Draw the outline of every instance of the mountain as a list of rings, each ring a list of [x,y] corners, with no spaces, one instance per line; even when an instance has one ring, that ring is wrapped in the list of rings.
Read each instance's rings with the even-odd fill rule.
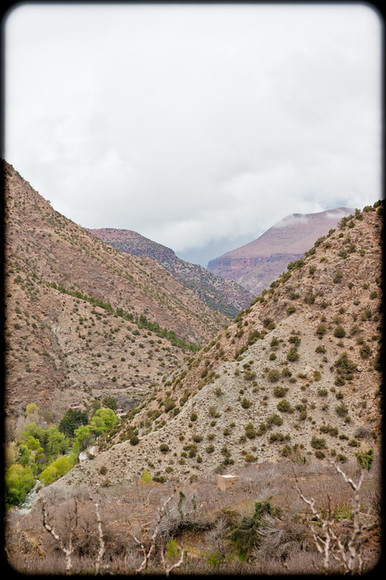
[[[209,307],[233,318],[237,315],[239,311],[247,307],[253,299],[253,295],[233,281],[211,274],[202,266],[189,263],[177,257],[173,250],[155,242],[131,230],[108,228],[101,229],[89,229],[88,231],[106,243],[121,251],[132,255],[147,256],[157,261],[170,272],[180,283],[193,291]]]
[[[98,439],[98,449],[89,449],[71,470],[67,456],[61,455],[47,467],[52,484],[36,486],[24,504],[6,512],[5,547],[8,561],[15,571],[26,574],[132,574],[142,572],[167,575],[174,569],[183,574],[224,574],[252,575],[369,572],[380,562],[381,432],[381,251],[382,203],[378,202],[341,220],[336,230],[317,240],[304,257],[289,264],[286,272],[198,352],[174,361],[154,378],[156,383],[131,411]],[[92,305],[94,312],[86,310],[90,301],[39,282],[38,275],[27,277],[19,267],[19,280],[8,286],[8,297],[19,316],[12,319],[13,364],[23,365],[36,349],[38,337],[51,337],[49,301],[57,295],[54,312],[63,308],[75,319],[67,327],[74,335],[62,335],[75,346],[63,353],[74,374],[83,363],[100,361],[106,365],[111,354],[117,364],[128,339],[134,352],[131,365],[141,356],[141,342],[146,364],[158,356],[177,355],[172,343],[99,306]],[[6,482],[15,494],[23,484],[34,485],[31,464],[37,466],[40,439],[46,447],[45,431],[33,424],[26,426],[37,435],[6,445]],[[104,330],[97,348],[92,343],[94,358],[87,358],[85,343]],[[46,317],[40,322],[34,315],[37,302]],[[18,388],[21,392],[26,375],[20,366]],[[328,539],[328,552],[320,551],[318,540]],[[59,355],[52,361],[51,372],[61,365]],[[32,324],[39,325],[38,334],[28,334]],[[56,396],[65,398],[69,384]],[[35,391],[49,384],[50,374]],[[61,314],[58,336],[66,314]],[[104,365],[96,370],[103,379]]]
[[[381,326],[381,250],[382,204],[378,202],[351,216],[343,218],[336,230],[330,232],[306,252],[306,256],[292,263],[266,293],[238,315],[231,324],[147,397],[123,422],[119,430],[100,443],[100,452],[92,461],[71,470],[59,485],[113,486],[123,482],[135,482],[147,470],[158,480],[175,484],[216,477],[216,473],[237,473],[247,465],[281,461],[284,457],[300,464],[312,462],[323,464],[332,458],[340,464],[355,460],[355,454],[379,447],[381,428],[380,403],[381,393],[380,360]],[[135,446],[129,441],[136,434]]]
[[[311,214],[302,214],[296,213],[288,216],[277,223],[255,240],[243,246],[210,261],[207,268],[210,273],[235,281],[255,296],[260,295],[287,267],[289,263],[302,257],[305,251],[311,247],[318,238],[327,234],[330,229],[335,228],[340,219],[352,213],[353,209],[343,207]]]
[[[90,401],[106,395],[115,395],[123,406],[155,386],[163,375],[183,362],[192,351],[212,338],[229,322],[229,318],[209,308],[191,291],[177,282],[175,278],[157,262],[145,256],[138,257],[125,254],[106,244],[53,209],[50,204],[24,180],[12,166],[4,161],[5,241],[5,336],[7,379],[6,402],[7,410],[15,418],[29,402],[35,402],[49,413],[61,412],[73,401]]]

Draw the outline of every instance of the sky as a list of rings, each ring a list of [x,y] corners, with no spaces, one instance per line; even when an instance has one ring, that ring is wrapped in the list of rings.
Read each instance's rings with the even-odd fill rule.
[[[381,68],[383,21],[371,4],[354,4],[174,3],[170,4],[122,3],[26,3],[15,6],[3,19],[4,61],[4,140],[2,156],[59,212],[85,228],[128,228],[173,249],[180,258],[206,266],[208,261],[255,239],[281,219],[293,213],[312,213],[343,206],[360,208],[381,199]]]

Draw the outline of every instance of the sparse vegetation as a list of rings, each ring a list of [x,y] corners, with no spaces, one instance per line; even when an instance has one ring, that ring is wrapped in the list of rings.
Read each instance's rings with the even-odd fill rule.
[[[277,408],[280,412],[285,413],[291,413],[293,412],[293,408],[289,401],[287,399],[283,399],[277,404]]]
[[[281,386],[276,386],[273,391],[274,396],[280,398],[285,397],[286,394],[288,390],[289,389]]]
[[[280,377],[280,373],[278,369],[270,369],[267,376],[269,382],[274,383],[278,381]]]
[[[334,364],[338,377],[343,381],[348,380],[352,380],[353,374],[356,370],[356,365],[348,356],[347,352],[343,352],[338,358]]]
[[[294,362],[298,360],[299,358],[299,354],[296,346],[292,346],[294,347],[291,347],[287,355],[287,360],[290,362]]]
[[[381,208],[359,212],[322,238],[246,308],[227,321],[198,308],[193,295],[180,296],[170,273],[148,268],[147,258],[123,256],[68,222],[31,191],[21,189],[11,203],[25,206],[15,245],[10,245],[6,276],[7,318],[5,346],[12,377],[7,417],[12,435],[6,446],[7,523],[7,555],[28,574],[64,572],[71,561],[72,574],[188,573],[295,574],[321,572],[325,555],[316,548],[315,537],[323,538],[328,526],[338,524],[342,549],[346,551],[355,520],[365,523],[360,538],[369,566],[378,540],[377,503],[380,435],[381,289],[379,238]],[[357,520],[348,495],[331,465],[331,459],[344,468],[354,482],[360,467],[368,477]],[[15,511],[38,481],[49,486],[37,495],[48,502],[33,501],[32,510]],[[189,343],[204,329],[210,339],[198,338],[203,349],[192,352],[168,334],[167,326]],[[315,503],[302,505],[293,488],[294,474],[305,484],[304,497],[315,497]],[[66,250],[66,269],[59,277],[57,247]],[[329,567],[333,574],[347,571],[330,552]],[[35,237],[53,259],[47,260],[43,251],[38,258],[30,242]],[[26,393],[33,393],[44,409],[32,404],[20,409]],[[81,400],[85,410],[70,413],[65,407],[72,401]],[[231,491],[220,489],[219,474],[236,475],[235,481],[223,478],[224,487],[232,483]],[[321,501],[320,518],[313,521],[310,512]],[[175,296],[165,291],[168,285],[176,290]],[[163,308],[169,316],[158,318]],[[95,441],[99,449],[89,451]]]

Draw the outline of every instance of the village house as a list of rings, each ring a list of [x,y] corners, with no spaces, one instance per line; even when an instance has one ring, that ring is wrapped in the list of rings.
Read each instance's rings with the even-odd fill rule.
[[[225,474],[227,475],[218,475],[217,478],[217,482],[218,486],[221,491],[225,491],[231,487],[232,487],[234,483],[238,480],[238,476],[230,474]]]
[[[67,408],[68,409],[84,411],[86,410],[85,406],[82,403],[76,402],[72,403],[70,403]]]

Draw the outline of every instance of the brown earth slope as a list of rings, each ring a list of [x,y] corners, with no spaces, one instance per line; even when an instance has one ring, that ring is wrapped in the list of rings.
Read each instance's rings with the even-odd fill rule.
[[[241,247],[231,251],[209,262],[208,269],[211,273],[237,282],[255,296],[260,295],[281,273],[285,271],[289,263],[302,257],[305,251],[309,249],[319,237],[326,235],[330,229],[335,227],[341,218],[355,211],[348,208],[338,208],[311,214],[293,214],[276,223],[257,239]]]
[[[232,280],[228,280],[210,273],[202,266],[189,263],[177,257],[173,250],[151,240],[131,230],[110,228],[87,230],[94,235],[119,250],[132,255],[147,256],[157,261],[170,272],[180,283],[193,291],[209,307],[233,318],[252,301],[253,297],[248,291],[237,284]]]
[[[71,401],[119,392],[125,400],[134,393],[152,388],[163,374],[182,362],[195,343],[204,344],[229,322],[229,318],[208,308],[194,293],[179,284],[171,274],[155,261],[146,257],[130,256],[114,249],[59,213],[8,164],[4,163],[5,231],[5,282],[7,394],[7,409],[18,414],[28,402],[35,402],[44,409],[61,410]]]
[[[381,243],[382,205],[378,203],[342,220],[337,230],[315,243],[304,259],[294,262],[266,293],[240,314],[231,325],[175,373],[127,419],[117,431],[100,444],[100,454],[91,462],[77,466],[63,478],[63,482],[51,485],[77,484],[110,486],[123,481],[135,481],[146,469],[160,481],[185,482],[215,477],[216,473],[237,472],[247,465],[286,458],[303,463],[336,460],[339,464],[354,459],[357,452],[377,448],[380,440]],[[139,437],[139,443],[133,447],[129,442],[133,433]]]

